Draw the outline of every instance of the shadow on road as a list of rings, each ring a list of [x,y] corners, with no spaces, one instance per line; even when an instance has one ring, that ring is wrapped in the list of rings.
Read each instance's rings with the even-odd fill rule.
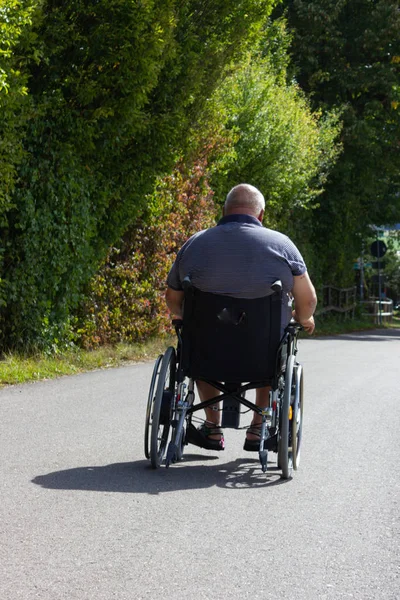
[[[118,463],[102,466],[91,466],[74,468],[35,477],[31,482],[44,488],[50,489],[149,494],[154,495],[181,490],[206,488],[216,486],[229,489],[235,489],[262,488],[287,483],[280,478],[280,473],[272,462],[269,466],[267,474],[262,473],[258,459],[238,459],[225,463],[221,463],[218,457],[187,454],[180,463],[173,465],[168,469],[164,467],[154,470],[149,467],[149,462],[143,460],[126,463]],[[207,465],[201,464],[195,465],[194,462],[204,462],[205,460],[214,462]],[[217,460],[218,464],[213,463]]]

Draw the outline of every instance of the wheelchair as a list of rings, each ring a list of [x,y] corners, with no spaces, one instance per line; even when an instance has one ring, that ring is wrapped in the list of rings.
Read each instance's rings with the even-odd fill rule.
[[[150,383],[145,422],[144,449],[146,458],[150,460],[152,468],[156,469],[164,464],[166,468],[182,459],[195,413],[218,402],[222,413],[222,428],[239,428],[241,413],[251,410],[262,416],[258,454],[262,471],[267,472],[268,452],[273,451],[277,456],[277,465],[283,479],[291,479],[293,471],[299,468],[302,436],[303,412],[303,370],[297,359],[297,339],[302,326],[292,320],[281,335],[282,283],[278,280],[271,287],[270,294],[262,298],[241,299],[199,291],[187,277],[184,282],[184,319],[174,319],[173,324],[177,337],[177,347],[171,346],[157,358]],[[271,386],[269,407],[261,408],[246,398],[246,391],[266,386]],[[205,381],[220,391],[220,395],[206,401],[195,403],[195,384],[197,380]]]

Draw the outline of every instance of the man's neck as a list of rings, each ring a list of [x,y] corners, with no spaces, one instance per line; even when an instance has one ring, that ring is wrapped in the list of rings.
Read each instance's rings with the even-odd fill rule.
[[[227,223],[233,223],[231,222],[242,223],[254,224],[262,226],[261,222],[255,216],[247,214],[241,213],[231,213],[222,217],[218,223],[218,225],[223,225]]]

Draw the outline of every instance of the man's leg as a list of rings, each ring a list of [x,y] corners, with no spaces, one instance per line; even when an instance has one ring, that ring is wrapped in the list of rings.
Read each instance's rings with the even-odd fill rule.
[[[256,405],[261,408],[269,407],[269,399],[271,388],[271,386],[264,386],[266,387],[256,389]],[[260,425],[262,421],[262,416],[254,412],[253,417],[250,427]],[[251,432],[247,432],[246,436],[249,441],[259,440],[260,436]]]
[[[196,383],[199,394],[200,399],[202,402],[210,399],[219,395],[221,393],[215,388],[206,382],[198,380]],[[206,418],[206,425],[213,427],[220,427],[220,413],[219,409],[220,403],[216,402],[215,404],[205,408]],[[222,434],[209,435],[209,439],[220,440]]]

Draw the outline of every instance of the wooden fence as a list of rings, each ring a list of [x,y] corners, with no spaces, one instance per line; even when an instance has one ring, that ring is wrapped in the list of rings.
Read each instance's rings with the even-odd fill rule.
[[[339,288],[332,286],[323,286],[322,293],[318,295],[320,307],[319,306],[316,312],[316,316],[324,314],[328,312],[335,312],[344,314],[346,318],[349,314],[353,318],[355,309],[357,305],[356,298],[356,286],[347,288]]]
[[[349,316],[354,317],[354,312],[357,305],[356,287],[343,288],[339,288],[332,286],[323,286],[322,291],[318,294],[319,306],[316,312],[316,317],[331,312],[335,312],[344,314],[345,318]],[[361,301],[359,303],[364,309],[364,315],[372,318],[376,324],[387,322],[391,322],[393,317],[393,300],[389,299],[371,299],[373,300]]]

